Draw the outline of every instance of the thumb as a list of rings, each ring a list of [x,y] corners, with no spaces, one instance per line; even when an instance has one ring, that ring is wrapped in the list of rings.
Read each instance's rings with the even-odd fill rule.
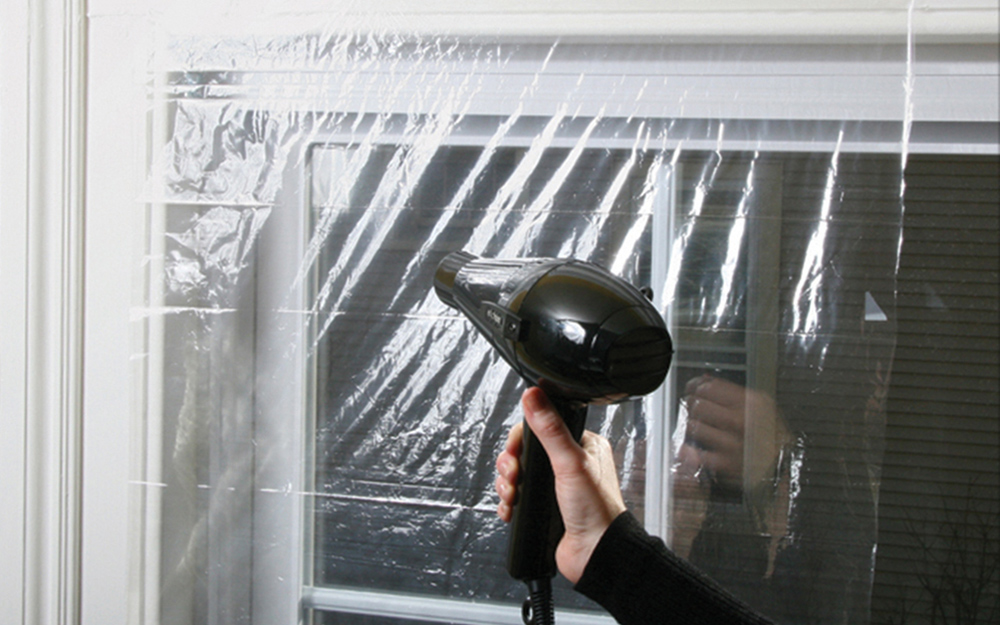
[[[522,397],[522,404],[526,422],[547,453],[555,475],[565,474],[580,470],[584,452],[582,448],[573,438],[562,417],[541,388],[533,387],[525,391]]]

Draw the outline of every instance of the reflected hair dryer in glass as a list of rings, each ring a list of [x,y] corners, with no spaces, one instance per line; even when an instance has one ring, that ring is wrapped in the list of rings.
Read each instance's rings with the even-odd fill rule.
[[[543,388],[578,442],[583,434],[588,404],[609,404],[650,393],[662,384],[672,360],[672,341],[661,316],[641,291],[596,265],[582,261],[546,258],[496,260],[479,258],[464,252],[452,252],[440,262],[433,281],[436,293],[445,304],[462,312],[527,384]],[[511,576],[528,584],[531,594],[522,611],[526,624],[539,625],[552,622],[551,579],[557,571],[554,554],[564,529],[556,502],[551,465],[542,447],[525,424],[517,497],[513,512],[508,545],[507,568]]]

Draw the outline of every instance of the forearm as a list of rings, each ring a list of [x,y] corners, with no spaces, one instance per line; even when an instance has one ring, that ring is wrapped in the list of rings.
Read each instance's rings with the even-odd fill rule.
[[[660,539],[650,536],[630,513],[626,512],[615,519],[594,551],[576,590],[600,604],[623,625],[637,625],[651,623],[705,624],[730,623],[737,625],[770,625],[771,621],[761,616],[669,550]]]

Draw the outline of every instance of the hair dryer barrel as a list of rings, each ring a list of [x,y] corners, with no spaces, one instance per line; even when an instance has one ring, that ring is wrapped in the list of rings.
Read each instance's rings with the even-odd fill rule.
[[[450,307],[458,308],[453,296],[456,276],[463,267],[477,257],[461,251],[448,254],[440,263],[434,276],[434,288],[439,299]]]

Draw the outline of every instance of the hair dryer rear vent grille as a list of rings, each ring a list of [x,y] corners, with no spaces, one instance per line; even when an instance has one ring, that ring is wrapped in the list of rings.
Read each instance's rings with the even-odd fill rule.
[[[668,333],[664,329],[648,327],[637,329],[622,335],[609,348],[606,359],[608,374],[613,383],[629,395],[642,395],[653,391],[661,384],[667,373],[672,357],[672,344]]]

